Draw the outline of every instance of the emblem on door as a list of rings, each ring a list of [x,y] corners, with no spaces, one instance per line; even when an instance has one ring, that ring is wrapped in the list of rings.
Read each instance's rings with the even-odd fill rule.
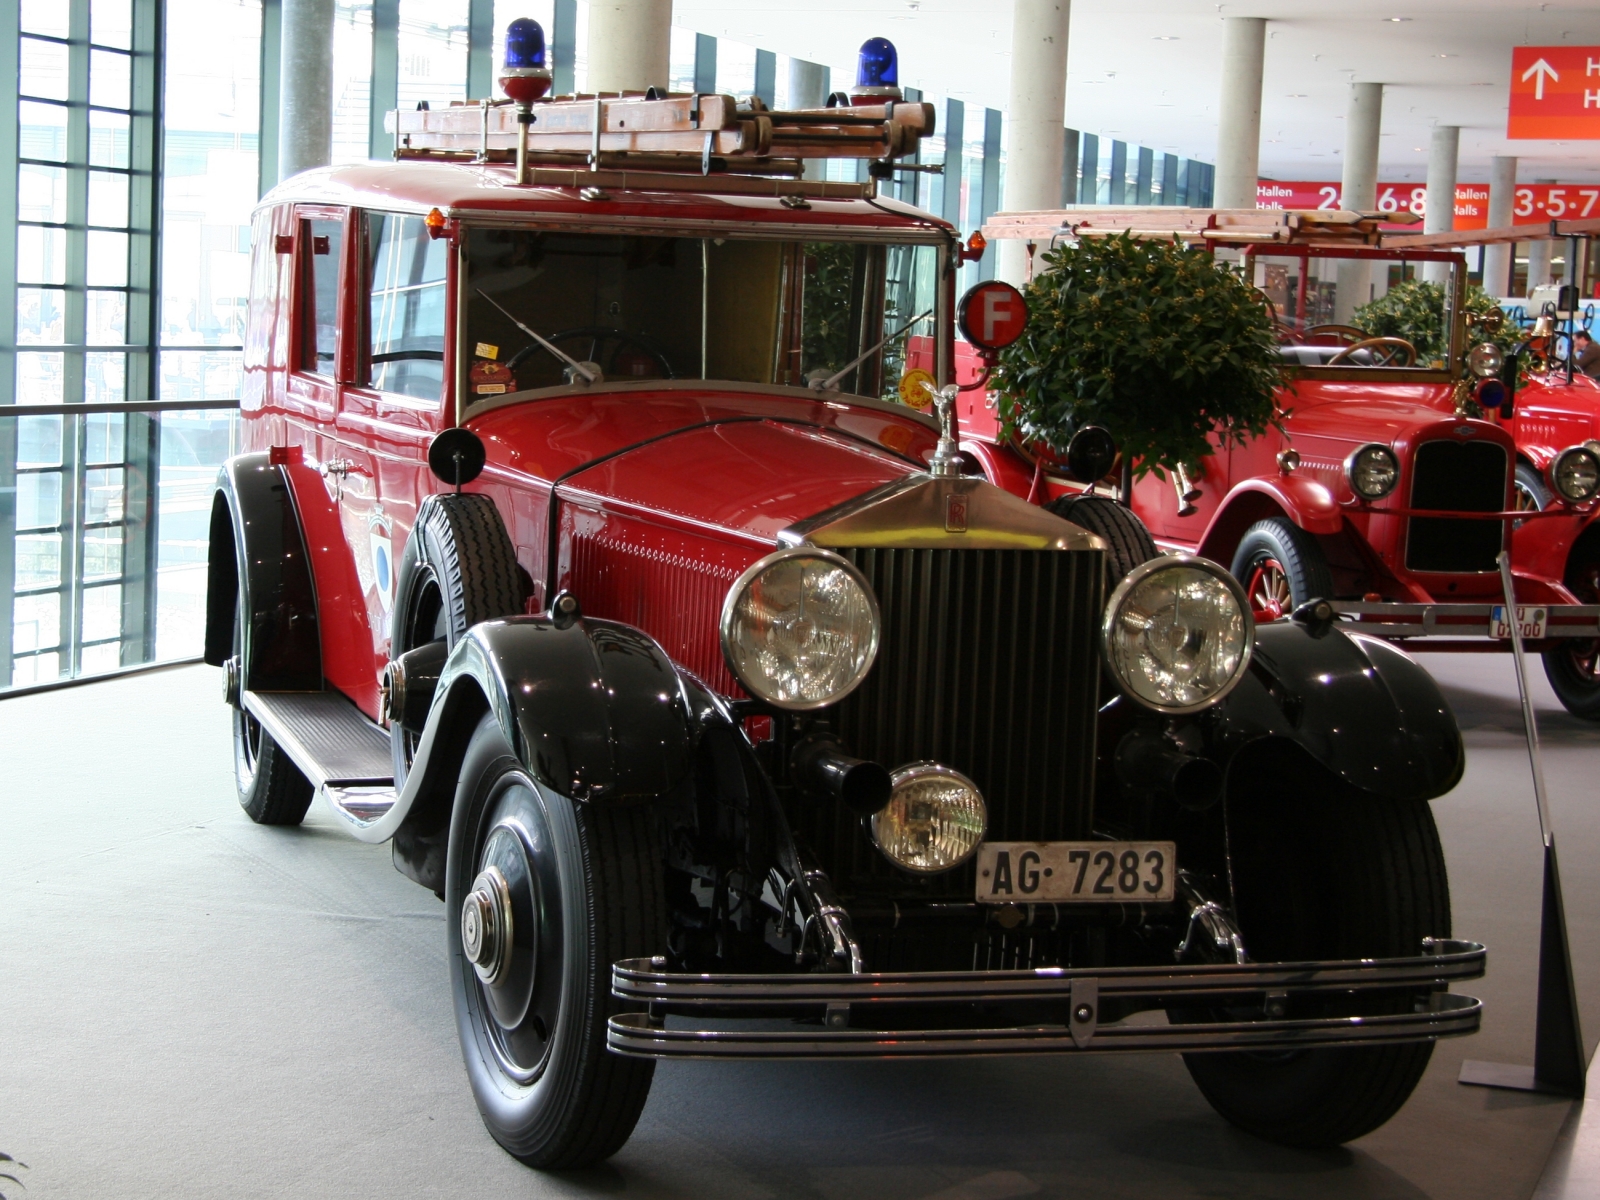
[[[369,527],[369,542],[374,585],[384,613],[388,613],[393,602],[394,570],[389,521],[382,517],[373,519]]]

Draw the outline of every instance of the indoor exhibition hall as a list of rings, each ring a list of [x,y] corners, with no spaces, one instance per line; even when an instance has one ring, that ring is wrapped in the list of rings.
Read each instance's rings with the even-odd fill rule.
[[[1579,0],[323,0],[0,0],[0,300],[0,1200],[440,1196],[713,1200],[1589,1200],[1600,1195],[1600,1066],[1600,459],[1600,8]]]

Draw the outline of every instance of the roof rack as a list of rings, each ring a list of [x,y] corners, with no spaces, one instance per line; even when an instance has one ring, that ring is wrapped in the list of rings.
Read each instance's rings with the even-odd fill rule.
[[[1382,237],[1380,225],[1419,222],[1422,218],[1412,213],[1328,210],[1213,209],[1160,206],[1139,207],[1125,206],[1101,207],[1082,206],[1069,209],[995,213],[983,227],[984,237],[1047,243],[1063,237],[1108,237],[1125,233],[1139,239],[1176,239],[1187,242],[1223,245],[1264,243],[1312,246],[1378,246]]]
[[[1448,231],[1431,234],[1413,234],[1395,231],[1385,236],[1384,245],[1405,249],[1437,249],[1591,237],[1600,235],[1600,219],[1592,218],[1568,221],[1555,220],[1491,229],[1464,231]]]
[[[532,123],[518,123],[518,107],[508,100],[457,102],[444,110],[391,110],[384,127],[394,135],[396,158],[481,163],[517,162],[519,131],[526,131],[525,163],[537,166],[600,170],[605,168],[679,173],[801,176],[804,159],[835,158],[869,159],[872,178],[887,178],[897,169],[892,161],[915,154],[921,139],[934,133],[935,117],[931,103],[899,102],[804,110],[770,110],[757,98],[741,108],[732,96],[719,94],[659,94],[653,89],[644,93],[569,96],[532,103]]]

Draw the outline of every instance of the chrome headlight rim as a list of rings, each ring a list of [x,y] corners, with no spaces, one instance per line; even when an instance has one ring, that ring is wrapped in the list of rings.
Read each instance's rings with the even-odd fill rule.
[[[1374,442],[1365,444],[1355,449],[1346,459],[1343,465],[1345,477],[1355,496],[1360,500],[1369,502],[1383,499],[1392,494],[1397,489],[1401,479],[1401,467],[1399,457],[1389,445]],[[1393,464],[1393,480],[1387,487],[1377,492],[1363,491],[1356,483],[1356,468],[1359,458],[1369,452],[1378,452],[1387,456]]]
[[[1504,365],[1504,351],[1494,342],[1480,342],[1467,352],[1467,365],[1472,374],[1481,379],[1492,378],[1499,375]]]
[[[1233,575],[1219,564],[1201,556],[1181,552],[1160,556],[1133,568],[1112,591],[1104,612],[1101,634],[1101,649],[1106,664],[1121,693],[1145,709],[1166,715],[1189,715],[1215,707],[1232,692],[1247,672],[1252,658],[1255,641],[1255,622],[1244,588]],[[1240,609],[1244,630],[1243,646],[1239,662],[1231,676],[1218,691],[1200,701],[1182,705],[1160,704],[1141,695],[1128,684],[1117,669],[1114,639],[1116,622],[1122,603],[1130,592],[1151,575],[1175,567],[1195,568],[1215,577],[1229,590]]]
[[[1566,503],[1575,505],[1585,503],[1600,495],[1600,456],[1592,446],[1585,444],[1579,444],[1564,449],[1552,460],[1546,474],[1548,483],[1557,496]],[[1580,497],[1570,496],[1560,485],[1562,467],[1572,459],[1580,455],[1590,460],[1596,473],[1596,485]]]
[[[952,871],[971,861],[985,840],[987,833],[987,803],[981,791],[971,779],[956,769],[932,760],[919,760],[895,768],[891,773],[891,805],[894,793],[907,783],[932,776],[951,780],[969,790],[976,799],[983,827],[971,847],[958,858],[945,865],[926,867],[911,865],[892,856],[885,848],[879,837],[878,820],[888,809],[890,804],[866,820],[867,829],[875,849],[895,868],[917,876],[930,877]]]
[[[752,697],[779,709],[800,712],[817,710],[838,703],[859,687],[874,666],[881,641],[882,621],[879,603],[865,575],[851,562],[836,552],[807,544],[778,549],[756,561],[737,578],[726,593],[718,624],[720,648],[727,668]],[[794,558],[820,559],[845,572],[860,589],[866,599],[872,617],[869,641],[860,669],[855,672],[848,685],[825,699],[810,701],[771,698],[763,694],[740,670],[729,648],[734,631],[738,601],[752,582],[772,567]]]

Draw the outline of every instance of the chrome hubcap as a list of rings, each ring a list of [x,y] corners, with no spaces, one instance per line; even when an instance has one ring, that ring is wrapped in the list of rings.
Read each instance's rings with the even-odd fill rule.
[[[461,920],[461,938],[463,951],[484,984],[492,987],[507,977],[511,964],[514,932],[511,899],[507,880],[498,867],[491,865],[480,872],[463,902]]]

